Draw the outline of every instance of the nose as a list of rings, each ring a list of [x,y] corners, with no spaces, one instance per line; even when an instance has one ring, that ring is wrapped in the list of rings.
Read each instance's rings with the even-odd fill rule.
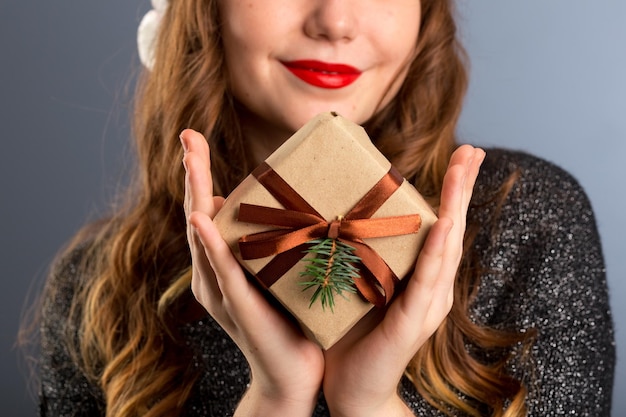
[[[325,40],[333,42],[353,39],[358,31],[358,20],[357,13],[351,1],[341,0],[311,0],[314,5],[310,10],[305,22],[304,29],[306,35],[312,38]]]

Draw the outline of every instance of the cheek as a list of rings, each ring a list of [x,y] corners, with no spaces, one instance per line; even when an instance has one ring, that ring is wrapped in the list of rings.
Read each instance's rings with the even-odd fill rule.
[[[418,33],[418,28],[415,27],[403,33],[399,32],[394,32],[390,38],[389,36],[386,50],[387,54],[388,70],[394,78],[392,81],[394,85],[402,83],[406,77],[409,68],[415,56]]]
[[[238,95],[248,95],[249,84],[257,80],[260,72],[261,62],[259,58],[259,48],[262,47],[247,35],[234,32],[225,32],[223,35],[223,43],[225,54],[225,63],[231,90]]]
[[[387,105],[397,94],[406,78],[411,63],[414,56],[417,35],[412,39],[404,36],[398,36],[394,31],[394,36],[390,36],[382,49],[379,49],[381,58],[384,62],[378,75],[380,80],[386,80],[380,83],[378,91],[378,103],[377,108],[380,109]]]
[[[384,39],[388,52],[392,54],[399,60],[404,60],[411,56],[416,46],[419,32],[421,17],[421,11],[420,7],[413,4],[400,7],[386,14],[387,21],[378,22],[379,27],[378,31]],[[380,25],[384,25],[387,30],[381,31]]]
[[[396,61],[405,63],[413,58],[416,49],[419,33],[419,28],[415,22],[411,21],[407,22],[406,26],[401,26],[407,29],[404,31],[394,31],[388,39],[388,45],[390,53],[393,53]]]
[[[381,8],[370,15],[378,17],[367,19],[367,31],[370,44],[381,68],[387,77],[400,75],[413,57],[417,42],[420,16],[419,9],[413,5],[396,5],[390,4],[386,7]]]
[[[221,30],[222,42],[228,62],[235,63],[239,61],[245,61],[249,52],[258,48],[257,42],[262,33],[257,29],[258,23],[258,19],[246,6],[247,2],[243,1],[231,0],[233,1],[222,1],[221,14],[222,28]]]
[[[250,0],[223,0],[221,9],[222,35],[225,48],[233,47],[232,55],[249,51],[259,50],[265,46],[272,45],[278,40],[282,38],[280,31],[284,28],[286,22],[279,13],[281,3],[276,0],[264,0],[260,1]]]
[[[253,30],[252,28],[260,24],[258,17],[250,18],[246,16],[242,16],[241,21],[235,25],[231,25],[223,30],[222,37],[222,42],[224,49],[228,73],[230,78],[242,82],[249,83],[262,81],[266,76],[269,69],[270,60],[277,41],[276,33],[266,30]]]

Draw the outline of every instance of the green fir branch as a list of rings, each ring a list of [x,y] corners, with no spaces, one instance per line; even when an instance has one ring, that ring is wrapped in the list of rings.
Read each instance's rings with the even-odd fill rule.
[[[311,246],[304,252],[315,256],[303,258],[303,262],[307,263],[306,269],[299,275],[307,279],[299,284],[304,286],[303,291],[314,288],[309,307],[319,300],[324,311],[327,307],[334,312],[335,301],[334,296],[339,295],[345,298],[344,292],[351,293],[357,292],[353,281],[359,277],[359,270],[354,266],[362,260],[354,254],[355,248],[336,239],[327,238],[310,241]]]

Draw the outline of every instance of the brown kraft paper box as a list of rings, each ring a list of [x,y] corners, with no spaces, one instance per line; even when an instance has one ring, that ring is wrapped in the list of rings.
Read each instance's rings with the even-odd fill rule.
[[[264,161],[329,223],[349,212],[390,169],[390,163],[373,145],[363,128],[334,113],[323,113],[312,119]],[[350,330],[374,306],[358,294],[346,293],[334,297],[335,303],[333,310],[322,308],[319,302],[309,305],[313,289],[303,290],[301,274],[307,263],[298,261],[271,285],[262,284],[298,321],[306,335],[326,350]],[[434,212],[413,186],[403,179],[398,189],[371,215],[371,219],[418,214],[422,218],[418,232],[398,236],[367,238],[362,240],[377,253],[400,279],[412,272],[418,253],[431,226],[437,220]],[[253,259],[243,259],[239,244],[240,237],[264,231],[277,230],[276,226],[238,221],[240,204],[244,203],[281,209],[285,207],[251,174],[230,194],[214,220],[223,237],[242,266],[254,276],[273,259],[274,255]]]

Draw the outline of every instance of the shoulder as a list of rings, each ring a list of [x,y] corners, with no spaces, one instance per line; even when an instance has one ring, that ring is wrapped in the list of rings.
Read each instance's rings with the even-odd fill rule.
[[[47,307],[62,310],[62,306],[69,306],[78,291],[86,285],[93,276],[92,265],[90,261],[97,252],[98,243],[106,233],[107,228],[110,223],[107,218],[84,226],[65,247],[61,249],[51,266],[43,293],[44,305],[55,304]]]
[[[570,222],[575,222],[595,230],[596,226],[591,204],[587,195],[580,183],[573,175],[554,163],[525,152],[493,148],[486,149],[487,155],[476,184],[474,203],[479,206],[499,203],[499,219],[490,219],[505,223],[509,228],[513,222],[518,222],[517,226],[555,227]],[[498,198],[499,194],[506,193],[506,197]]]
[[[601,243],[591,205],[583,189],[575,178],[557,165],[526,153],[490,148],[478,181],[467,221],[476,231],[472,252],[480,257],[482,267],[488,272],[482,279],[484,293],[497,292],[497,297],[492,293],[489,297],[500,298],[509,311],[515,305],[521,310],[513,314],[519,317],[537,315],[540,310],[547,315],[558,299],[550,296],[557,288],[563,293],[604,293],[606,285]],[[483,298],[477,305],[482,315],[495,317],[492,303]]]
[[[85,241],[65,251],[52,266],[44,291],[41,309],[40,342],[40,389],[39,396],[40,414],[45,415],[78,415],[76,410],[81,410],[79,415],[102,415],[103,400],[100,391],[84,373],[77,361],[78,343],[80,332],[80,311],[82,307],[76,301],[80,291],[89,281],[84,266],[92,243]]]
[[[48,304],[52,303],[55,305],[62,304],[66,304],[70,302],[76,290],[80,285],[80,275],[78,271],[85,258],[88,246],[85,244],[81,244],[60,254],[52,264],[46,283],[44,294],[44,306],[49,308]]]
[[[41,297],[40,313],[41,317],[41,342],[43,351],[53,351],[64,344],[71,345],[76,343],[79,331],[81,312],[83,308],[80,301],[81,291],[89,285],[94,275],[93,264],[90,260],[96,251],[97,241],[96,237],[100,227],[89,225],[76,235],[74,239],[63,248],[52,263]]]
[[[575,191],[577,196],[586,199],[586,196],[580,184],[574,176],[556,164],[547,160],[522,151],[516,151],[497,148],[489,148],[485,150],[487,155],[482,167],[478,182],[478,192],[499,187],[513,176],[515,180],[512,189],[518,193],[531,194],[545,194],[548,198],[550,193],[560,189],[567,192]]]
[[[473,245],[475,253],[480,256],[482,266],[488,271],[483,278],[483,287],[497,292],[509,310],[515,305],[521,310],[514,314],[527,317],[529,323],[544,314],[548,316],[556,311],[569,311],[562,306],[556,306],[561,300],[554,292],[573,295],[595,294],[594,300],[579,301],[584,305],[597,307],[597,314],[604,314],[607,308],[605,271],[601,242],[590,201],[578,181],[570,174],[553,163],[526,153],[499,149],[489,149],[477,184],[468,222],[478,229]],[[494,304],[483,298],[478,309],[492,308]],[[551,326],[564,320],[549,320]],[[485,310],[482,315],[489,315]]]
[[[570,174],[553,163],[526,153],[489,148],[476,189],[470,221],[480,228],[473,246],[483,269],[479,291],[473,303],[472,314],[482,322],[498,327],[522,329],[535,328],[538,335],[533,349],[534,371],[540,393],[530,401],[531,414],[545,415],[551,404],[558,404],[563,411],[576,410],[577,415],[607,415],[615,357],[614,339],[602,250],[591,205],[579,182]]]
[[[59,361],[49,359],[56,357],[68,356],[68,361],[61,366],[69,366],[70,347],[75,347],[78,339],[80,323],[80,313],[82,306],[77,302],[81,289],[87,285],[89,279],[85,271],[86,260],[91,246],[91,242],[82,242],[67,249],[59,255],[52,265],[41,297],[42,299],[40,310],[41,320],[40,330],[41,348],[44,367],[53,363],[59,365]]]
[[[88,241],[83,241],[68,248],[59,255],[52,265],[50,271],[44,290],[43,298],[44,319],[52,316],[56,316],[64,312],[68,312],[75,296],[79,289],[84,286],[87,280],[87,276],[84,272],[92,242]]]

